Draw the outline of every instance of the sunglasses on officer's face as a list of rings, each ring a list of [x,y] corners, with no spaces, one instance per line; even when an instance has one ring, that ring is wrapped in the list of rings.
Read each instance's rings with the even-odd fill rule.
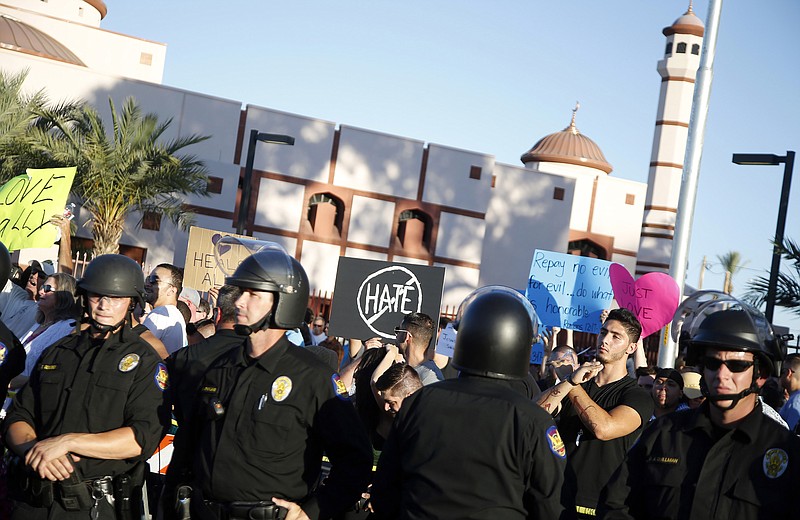
[[[731,360],[733,359],[724,360],[712,357],[706,357],[703,361],[703,367],[712,371],[718,371],[723,364],[733,373],[740,373],[745,371],[751,367],[756,363],[753,361],[739,360]]]

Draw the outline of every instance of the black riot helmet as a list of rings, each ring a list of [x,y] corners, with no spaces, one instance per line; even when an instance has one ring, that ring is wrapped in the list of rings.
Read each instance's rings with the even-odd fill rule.
[[[11,274],[11,259],[10,254],[8,250],[4,244],[0,241],[0,290],[6,285]]]
[[[766,376],[779,374],[785,348],[779,338],[776,338],[769,323],[763,314],[753,307],[729,295],[722,295],[701,305],[685,319],[683,326],[687,347],[687,364],[703,365],[707,351],[714,350],[749,352],[753,353],[755,362],[751,387],[744,391],[734,395],[721,395],[709,397],[712,402],[733,400],[732,407],[745,395],[758,392],[757,380],[760,373]]]
[[[131,258],[117,254],[105,254],[94,258],[86,268],[81,279],[77,281],[77,293],[85,297],[90,293],[113,297],[131,297],[131,302],[128,317],[137,301],[144,308],[144,278],[141,266]],[[126,319],[114,325],[106,325],[96,322],[91,312],[88,312],[88,321],[93,331],[105,334],[117,329]],[[84,308],[89,309],[88,302],[84,301]]]
[[[220,243],[231,248],[230,244],[235,244],[253,253],[245,257],[232,274],[226,277],[225,284],[243,288],[271,292],[274,296],[273,310],[257,322],[248,326],[235,325],[237,332],[246,335],[252,332],[268,328],[283,329],[294,329],[303,323],[308,304],[309,292],[309,283],[305,271],[300,263],[277,244],[269,242],[225,237],[234,241],[222,239],[217,244],[217,255],[220,259]]]
[[[144,306],[143,296],[144,292],[144,279],[142,268],[135,260],[120,254],[106,254],[94,258],[87,266],[82,277],[77,283],[78,292],[82,294],[93,293],[104,296],[121,297],[129,297]]]
[[[465,373],[499,379],[524,379],[529,371],[531,347],[537,332],[538,319],[531,303],[520,293],[510,288],[502,286],[485,286],[471,293],[462,303],[459,309],[455,327],[457,331],[453,360],[454,367]]]

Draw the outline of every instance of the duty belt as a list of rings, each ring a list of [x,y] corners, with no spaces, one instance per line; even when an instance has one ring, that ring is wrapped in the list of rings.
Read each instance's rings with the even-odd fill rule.
[[[205,500],[205,504],[223,520],[281,520],[285,519],[288,510],[269,501],[248,502],[242,501],[224,503],[220,502]]]

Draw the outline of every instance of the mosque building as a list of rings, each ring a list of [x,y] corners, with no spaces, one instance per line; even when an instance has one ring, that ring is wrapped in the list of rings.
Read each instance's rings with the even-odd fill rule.
[[[648,184],[615,177],[598,144],[579,131],[580,114],[577,105],[567,127],[542,138],[520,157],[522,165],[503,164],[486,154],[285,112],[162,85],[167,45],[101,29],[101,22],[110,13],[103,0],[0,0],[0,67],[6,74],[27,70],[26,89],[45,89],[50,99],[85,99],[107,117],[109,96],[118,104],[133,95],[145,112],[156,112],[162,121],[172,117],[169,139],[186,133],[212,136],[187,150],[203,160],[210,172],[209,197],[189,197],[186,202],[196,214],[196,226],[232,234],[236,230],[250,130],[294,136],[294,146],[256,145],[269,147],[269,153],[255,153],[250,210],[245,218],[245,231],[257,238],[278,242],[303,263],[315,291],[332,291],[340,255],[446,267],[444,306],[454,306],[476,286],[494,283],[524,288],[535,249],[573,253],[618,262],[635,274],[668,270],[694,84],[703,36],[703,24],[690,9],[664,30],[666,51],[657,68],[662,79]],[[189,234],[158,215],[145,215],[141,230],[136,226],[142,215],[131,215],[121,241],[121,251],[150,266],[166,261],[182,267],[185,261]],[[85,212],[77,211],[78,235],[91,243]]]

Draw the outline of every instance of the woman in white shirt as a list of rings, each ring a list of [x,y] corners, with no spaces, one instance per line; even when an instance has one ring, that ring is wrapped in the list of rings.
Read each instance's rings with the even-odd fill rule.
[[[23,372],[11,381],[10,388],[13,393],[26,382],[37,361],[44,350],[75,330],[79,315],[79,307],[75,298],[76,286],[75,278],[65,273],[56,273],[47,277],[44,283],[39,289],[38,308],[36,318],[36,324],[19,339],[26,352],[26,364]]]

